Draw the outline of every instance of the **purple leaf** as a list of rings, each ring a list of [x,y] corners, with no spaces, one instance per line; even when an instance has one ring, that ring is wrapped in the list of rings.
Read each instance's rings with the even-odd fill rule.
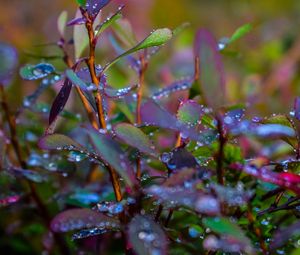
[[[204,29],[200,29],[197,33],[195,41],[194,50],[195,57],[199,57],[199,64],[200,62],[199,70],[199,74],[201,86],[201,90],[207,104],[215,110],[217,110],[221,107],[226,103],[225,98],[225,80],[223,66],[220,54],[218,50],[218,45],[215,39],[211,33]]]
[[[86,3],[86,9],[89,15],[96,17],[102,8],[103,8],[112,0],[87,0]]]
[[[135,177],[129,163],[127,156],[118,143],[113,140],[112,137],[107,134],[104,134],[98,131],[91,127],[87,131],[95,148],[97,153],[107,165],[109,165],[116,170],[119,175],[124,179],[125,183],[131,186],[136,182]]]
[[[125,123],[121,123],[117,125],[116,125],[114,129],[116,136],[119,138],[127,144],[138,149],[140,152],[157,157],[158,155],[152,143],[146,135],[138,128],[130,124]]]
[[[103,90],[104,95],[109,98],[119,99],[127,95],[138,87],[138,85],[135,85],[127,87],[120,89],[114,89],[107,86]]]
[[[72,84],[69,79],[65,79],[64,83],[60,91],[56,97],[51,107],[49,118],[49,126],[55,121],[64,108],[67,102],[71,92],[72,86]]]
[[[179,186],[172,187],[168,187],[162,186],[154,185],[146,189],[146,192],[160,200],[164,205],[165,207],[170,208],[178,207],[182,206],[191,208],[200,213],[208,215],[218,215],[220,212],[220,204],[218,200],[214,196],[206,194],[200,191],[197,191],[193,189]]]
[[[103,214],[94,211],[90,209],[71,209],[64,211],[55,216],[55,217],[51,222],[51,227],[52,231],[57,232],[67,232],[80,229],[96,227],[106,229],[116,228],[119,227],[119,221],[113,218],[111,218]]]
[[[21,199],[21,196],[19,195],[10,195],[8,196],[0,196],[0,208],[3,207],[7,206],[11,204],[13,204],[17,202]]]
[[[151,255],[155,254],[166,255],[167,253],[167,248],[168,244],[166,235],[162,229],[159,224],[150,218],[151,217],[138,215],[133,218],[129,224],[127,233],[129,244],[137,255]]]
[[[80,25],[85,24],[86,20],[86,18],[84,17],[77,17],[67,22],[67,26],[69,26]]]
[[[36,183],[40,183],[45,182],[48,180],[48,176],[40,172],[31,170],[18,168],[16,167],[10,166],[7,170],[9,173],[18,178],[24,178],[28,180]]]
[[[159,99],[163,97],[166,97],[175,92],[180,91],[187,90],[191,88],[193,81],[194,80],[190,77],[186,78],[178,81],[176,81],[169,85],[164,88],[163,88],[156,92],[151,96],[153,100],[154,99]]]
[[[1,42],[0,45],[0,85],[8,85],[10,82],[18,63],[18,55],[16,49],[9,45]]]
[[[283,229],[281,228],[275,232],[275,234],[270,245],[270,248],[273,250],[285,244],[288,240],[294,236],[299,236],[300,232],[300,221],[298,220],[297,222]]]
[[[296,119],[300,120],[300,97],[297,97],[294,102],[294,115]]]

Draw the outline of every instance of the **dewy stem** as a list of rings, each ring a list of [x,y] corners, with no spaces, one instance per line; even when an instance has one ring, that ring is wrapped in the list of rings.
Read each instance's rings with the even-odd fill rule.
[[[95,36],[93,28],[93,21],[89,18],[86,23],[86,28],[88,33],[89,39],[89,46],[90,50],[89,53],[89,57],[87,61],[88,68],[91,76],[92,83],[99,87],[99,83],[100,83],[96,73],[95,64],[95,45],[96,47],[95,40]],[[95,99],[97,107],[99,123],[100,124],[100,128],[105,129],[106,129],[106,124],[104,111],[103,106],[102,97],[99,89],[95,95]]]
[[[11,142],[16,155],[20,166],[24,169],[28,169],[27,164],[23,158],[20,145],[17,138],[16,121],[14,117],[10,113],[10,112],[6,97],[4,87],[0,84],[1,101],[1,105],[7,122],[9,127],[10,133]],[[37,206],[40,212],[45,224],[47,228],[50,226],[51,218],[46,206],[44,204],[40,198],[38,194],[35,186],[33,182],[27,181],[30,189],[31,195]],[[52,233],[59,247],[62,254],[71,254],[63,238],[57,233]]]
[[[88,67],[91,77],[92,82],[98,87],[99,87],[100,82],[97,76],[95,66],[95,49],[96,45],[95,36],[93,28],[93,19],[90,18],[86,12],[82,14],[87,18],[86,24],[86,28],[88,33],[89,39],[89,56],[87,62]],[[105,116],[103,106],[102,98],[99,88],[95,96],[96,106],[97,104],[98,115],[100,127],[101,128],[106,130],[107,127],[106,124]],[[114,169],[110,166],[108,166],[108,168],[110,175],[115,195],[117,201],[121,201],[122,199],[122,195],[120,183],[118,176],[118,175]]]

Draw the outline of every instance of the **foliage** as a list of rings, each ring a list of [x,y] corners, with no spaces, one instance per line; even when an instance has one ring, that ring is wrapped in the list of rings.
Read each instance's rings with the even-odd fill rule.
[[[52,63],[42,62],[21,67],[19,73],[24,80],[41,81],[37,90],[25,98],[23,106],[16,113],[12,112],[11,103],[6,96],[6,89],[16,73],[18,56],[14,47],[0,43],[0,83],[1,95],[0,156],[0,184],[1,235],[10,236],[1,238],[0,247],[13,254],[122,254],[151,255],[178,254],[297,254],[299,244],[300,148],[300,98],[296,98],[289,115],[280,113],[265,117],[252,116],[251,102],[250,98],[232,103],[230,89],[225,74],[223,62],[233,44],[248,34],[254,27],[249,23],[237,29],[231,37],[218,40],[207,30],[199,29],[195,36],[192,61],[194,65],[186,76],[154,91],[147,90],[147,72],[157,56],[185,31],[186,23],[172,30],[168,28],[156,29],[142,40],[137,40],[129,23],[122,16],[122,5],[108,19],[101,20],[100,13],[112,1],[98,0],[77,1],[78,9],[75,18],[68,22],[65,10],[59,15],[57,23],[60,38],[57,43],[66,69],[61,70]],[[105,65],[97,65],[96,46],[101,47],[101,39],[107,35],[115,55]],[[137,83],[126,87],[112,83],[110,77],[114,69],[121,68],[127,71],[127,67],[131,67],[133,71],[128,71]],[[57,89],[57,93],[51,106],[39,99],[41,94]],[[73,40],[67,37],[67,29],[73,29]],[[66,110],[70,101],[76,102],[72,110]],[[83,110],[83,118],[76,113],[80,106]],[[69,54],[72,48],[75,54]]]

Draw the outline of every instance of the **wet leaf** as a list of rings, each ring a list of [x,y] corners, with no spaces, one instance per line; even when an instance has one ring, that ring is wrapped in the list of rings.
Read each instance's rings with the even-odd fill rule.
[[[203,107],[194,101],[192,100],[189,100],[181,102],[177,113],[177,118],[182,122],[190,126],[194,126],[199,122],[201,117],[203,113]]]
[[[55,69],[53,65],[46,63],[39,63],[41,64],[33,65],[29,65],[23,66],[20,70],[20,74],[23,79],[28,80],[34,80],[41,79],[45,77],[54,72],[55,72]]]
[[[187,90],[191,88],[193,81],[193,79],[189,77],[187,78],[176,81],[169,85],[164,88],[161,89],[154,93],[151,97],[156,100],[156,99],[160,99],[160,98],[169,96],[170,95],[175,92],[180,91]]]
[[[67,11],[63,11],[59,16],[57,22],[58,31],[59,31],[61,38],[64,38],[65,34],[65,30],[67,21],[68,15]]]
[[[94,145],[98,155],[102,158],[104,162],[114,168],[117,172],[124,180],[131,187],[135,182],[135,178],[129,164],[126,154],[122,150],[119,144],[114,141],[108,134],[103,134],[92,128],[88,128],[88,134],[91,138],[92,142]]]
[[[207,104],[215,110],[217,110],[221,107],[225,105],[225,79],[222,61],[221,58],[216,41],[212,34],[206,30],[202,29],[197,32],[195,41],[194,50],[195,57],[199,57],[199,74],[201,86],[201,90]]]
[[[86,4],[85,6],[88,13],[88,14],[94,16],[92,17],[96,17],[100,11],[102,9],[112,0],[86,0]]]
[[[110,98],[120,99],[124,97],[137,88],[138,88],[138,85],[135,85],[131,86],[119,89],[115,89],[108,87],[106,87],[103,89],[104,95]]]
[[[156,157],[158,155],[152,143],[146,135],[138,128],[130,124],[124,123],[122,123],[115,126],[114,130],[117,137],[119,138],[127,144],[138,149],[140,152],[151,155]]]
[[[109,17],[103,22],[97,26],[96,25],[95,32],[95,37],[98,37],[108,28],[115,22],[122,17],[121,11],[123,10],[124,6],[125,5],[123,5],[118,8],[118,10],[113,15]]]
[[[102,227],[104,228],[95,227],[97,228],[85,229],[80,231],[72,235],[72,240],[74,240],[86,238],[93,236],[100,235],[108,232],[115,231],[119,231],[119,229],[117,228],[111,228],[113,227],[108,228]]]
[[[8,85],[10,82],[18,63],[18,57],[17,52],[15,48],[5,43],[0,42],[0,84],[3,85]]]
[[[60,134],[51,134],[49,135],[43,136],[39,141],[39,147],[46,150],[81,150],[82,148],[83,147],[72,139],[67,136]]]
[[[254,133],[256,135],[260,137],[276,138],[277,137],[284,137],[288,136],[289,137],[293,137],[295,136],[295,132],[294,129],[290,128],[290,127],[278,124],[263,124],[265,125],[260,125],[255,128]]]
[[[122,54],[117,57],[104,67],[104,70],[107,70],[109,68],[119,60],[124,57],[128,55],[138,51],[144,49],[151,47],[158,46],[165,44],[166,42],[172,38],[172,32],[171,30],[167,28],[162,28],[164,29],[159,29],[155,30],[147,37],[142,41],[139,43],[134,47],[128,50]]]
[[[273,250],[283,245],[291,238],[295,236],[296,237],[300,236],[300,221],[298,221],[285,228],[282,228],[276,231],[274,235],[273,239],[271,243],[270,248]]]
[[[67,69],[65,73],[67,78],[75,85],[79,87],[80,87],[80,89],[87,91],[92,91],[92,90],[96,91],[97,89],[96,85],[90,84],[85,83],[82,79],[79,78],[75,72],[71,69]]]
[[[51,227],[52,231],[57,232],[67,232],[80,229],[87,228],[98,227],[96,228],[108,229],[115,228],[119,227],[119,221],[113,218],[107,216],[98,212],[96,212],[90,209],[70,209],[57,214],[51,222]]]
[[[226,218],[216,217],[214,218],[207,218],[203,219],[203,224],[207,227],[212,231],[226,237],[231,237],[233,238],[241,244],[243,245],[245,251],[252,253],[253,251],[250,240],[248,239],[240,227],[235,223]]]
[[[72,86],[72,84],[69,79],[65,79],[64,83],[61,89],[52,104],[49,116],[49,126],[55,121],[58,116],[63,110],[69,98],[71,92]]]
[[[150,217],[138,215],[133,218],[129,224],[127,234],[130,244],[137,255],[154,255],[152,254],[167,255],[167,248],[168,244],[166,236],[164,232],[161,228],[160,225],[153,221]]]
[[[11,167],[8,168],[8,172],[14,176],[18,178],[24,178],[30,181],[38,183],[42,183],[48,181],[48,176],[40,172],[31,170],[23,169],[11,166]]]

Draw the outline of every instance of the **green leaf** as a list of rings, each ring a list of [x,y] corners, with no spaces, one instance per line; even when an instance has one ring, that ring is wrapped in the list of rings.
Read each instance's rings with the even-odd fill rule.
[[[124,180],[128,185],[132,186],[135,181],[135,178],[131,169],[126,155],[122,150],[119,144],[114,141],[109,135],[103,134],[92,128],[88,128],[88,133],[96,149],[97,153],[102,159],[103,161],[117,171],[117,172]]]
[[[151,142],[147,136],[138,128],[130,124],[124,123],[120,123],[122,124],[118,124],[115,128],[115,135],[129,145],[138,149],[140,152],[154,156],[158,155],[154,148],[153,144]]]
[[[207,218],[203,219],[203,224],[211,230],[216,233],[222,235],[229,236],[234,238],[246,247],[247,247],[247,250],[253,250],[250,242],[240,227],[236,224],[230,221],[229,219],[220,217],[215,217],[213,218]]]
[[[61,37],[64,38],[66,25],[67,21],[68,15],[67,11],[63,11],[59,16],[57,22],[58,31],[59,31]]]
[[[23,79],[28,80],[34,80],[41,79],[45,77],[54,72],[55,72],[55,69],[53,65],[46,63],[39,63],[41,64],[34,65],[30,65],[30,64],[25,66],[20,69],[20,74]]]
[[[188,27],[190,26],[190,23],[186,22],[183,23],[174,29],[173,30],[173,36],[177,36],[179,34]]]
[[[88,90],[90,85],[87,84],[77,76],[77,74],[71,69],[67,69],[65,73],[66,73],[66,75],[71,82],[75,85],[79,87],[83,90]],[[96,87],[95,88],[96,90]]]
[[[200,119],[202,111],[202,106],[195,102],[196,101],[189,100],[188,101],[182,102],[179,107],[177,114],[177,118],[182,122],[191,126],[193,126],[197,124]]]
[[[164,29],[158,29],[154,31],[147,37],[142,41],[139,43],[134,47],[128,50],[122,54],[117,57],[108,64],[105,66],[103,71],[107,70],[109,68],[119,60],[124,57],[128,55],[138,51],[144,49],[151,47],[158,46],[162,45],[172,38],[172,32],[171,30],[167,28],[162,28]]]
[[[95,36],[96,38],[108,28],[115,22],[121,18],[122,16],[121,12],[124,7],[125,6],[120,6],[122,7],[119,7],[118,11],[110,17],[106,19],[106,20],[95,28]]]
[[[85,6],[86,4],[86,0],[76,0],[77,3],[81,6]]]
[[[75,27],[74,25],[73,36],[74,42],[75,56],[76,60],[80,58],[84,50],[85,50],[89,43],[89,39],[88,34],[84,25],[76,25]],[[77,10],[75,18],[80,18],[82,15],[80,11],[81,10]]]
[[[229,43],[231,43],[243,37],[250,32],[253,28],[252,24],[248,23],[238,28],[233,34],[229,40]]]
[[[52,135],[47,135],[43,137],[39,140],[39,147],[43,149],[50,150],[65,150],[80,149],[83,147],[82,146],[72,139],[67,136],[60,134],[50,134]]]

